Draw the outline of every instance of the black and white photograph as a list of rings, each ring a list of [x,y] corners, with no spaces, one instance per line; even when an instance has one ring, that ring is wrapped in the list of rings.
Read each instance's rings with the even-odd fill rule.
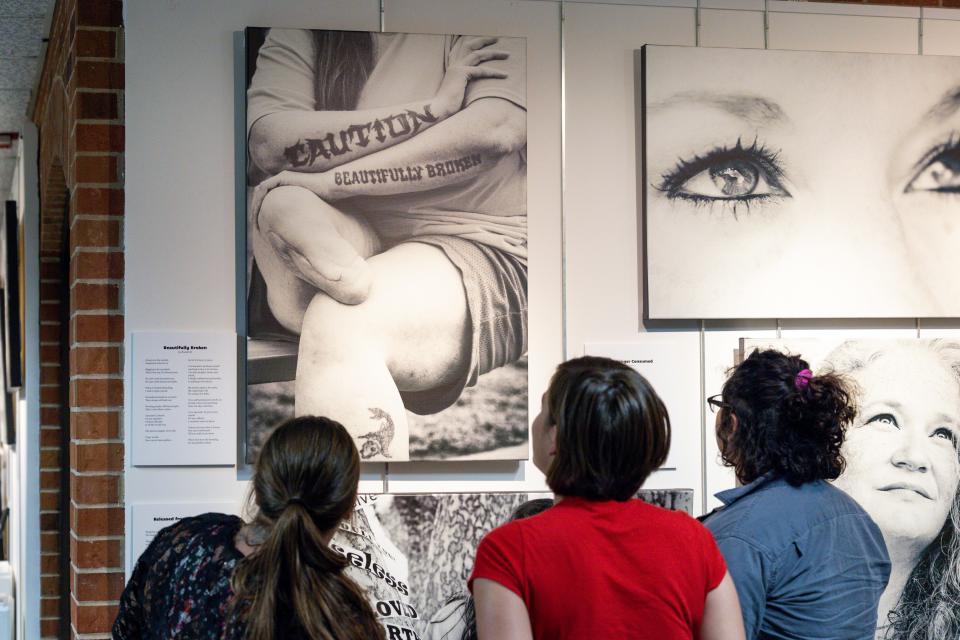
[[[467,634],[473,624],[473,604],[465,585],[472,570],[477,545],[487,532],[508,521],[533,516],[553,506],[552,494],[526,493],[471,493],[467,494],[361,495],[354,514],[341,524],[331,543],[332,548],[346,557],[350,563],[346,571],[367,593],[390,638],[434,640],[457,640],[477,636]],[[656,506],[691,513],[693,489],[639,491],[638,497]]]
[[[744,341],[744,355],[756,348],[773,348],[803,356],[818,373],[831,370],[846,375],[854,385],[859,407],[854,423],[848,429],[842,451],[847,465],[834,484],[854,498],[880,527],[892,564],[889,582],[879,604],[876,640],[943,639],[960,637],[960,618],[956,609],[960,588],[956,577],[960,568],[960,510],[958,446],[960,439],[960,338],[953,339],[817,340]]]
[[[960,251],[960,89],[959,57],[646,46],[641,54],[644,171],[642,175],[647,313],[650,318],[960,317]]]
[[[528,457],[526,91],[525,39],[512,37],[250,28],[246,30],[246,157],[247,209],[245,218],[246,266],[240,265],[247,291],[245,314],[247,402],[246,461],[253,461],[271,426],[292,415],[325,415],[340,421],[353,436],[364,461],[401,461],[413,459],[524,459]]]

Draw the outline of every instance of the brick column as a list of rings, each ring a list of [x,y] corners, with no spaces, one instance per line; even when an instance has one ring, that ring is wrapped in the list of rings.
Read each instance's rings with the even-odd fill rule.
[[[122,3],[118,0],[58,0],[32,118],[40,129],[41,231],[41,382],[43,457],[43,510],[40,524],[44,542],[43,636],[57,638],[58,628],[76,638],[107,638],[116,612],[116,604],[123,585],[124,512],[122,490],[124,447],[122,440],[123,376],[123,320],[121,303],[124,264],[122,242],[123,198],[123,58]],[[69,521],[64,523],[57,498],[61,479],[51,475],[59,459],[61,439],[58,380],[68,371],[69,405]],[[69,582],[57,572],[58,535],[69,535]],[[59,598],[69,599],[69,620],[60,620]],[[69,328],[60,324],[62,304],[69,304]],[[61,362],[62,340],[69,342],[69,362]],[[66,262],[61,259],[63,234],[69,234]],[[69,593],[53,590],[56,584],[68,584]],[[69,291],[69,301],[60,299],[59,291]]]
[[[63,406],[61,376],[67,371],[61,364],[63,341],[67,328],[62,321],[63,306],[68,302],[63,294],[66,269],[57,253],[49,250],[41,259],[40,314],[40,450],[41,610],[41,635],[45,638],[60,637],[60,632],[68,630],[66,625],[61,626],[61,618],[69,603],[67,596],[69,572],[63,553],[68,536],[67,521],[69,510],[65,508],[69,478],[64,472],[64,446],[69,440],[69,431],[63,427],[68,415]],[[48,168],[47,182],[42,197],[44,209],[42,222],[48,247],[57,247],[61,241],[67,203],[65,178],[60,164],[54,164]]]

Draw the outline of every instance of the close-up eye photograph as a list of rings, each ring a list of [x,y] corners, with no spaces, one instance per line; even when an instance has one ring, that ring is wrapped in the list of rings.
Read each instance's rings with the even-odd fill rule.
[[[960,63],[951,57],[646,46],[642,55],[647,294],[650,318],[831,317],[932,317],[960,314],[960,282],[953,275],[960,266],[960,233],[953,220],[960,215]]]

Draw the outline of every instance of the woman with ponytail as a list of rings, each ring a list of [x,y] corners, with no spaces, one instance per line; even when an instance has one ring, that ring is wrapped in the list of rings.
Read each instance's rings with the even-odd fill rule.
[[[234,516],[211,513],[184,519],[160,532],[140,559],[124,592],[113,631],[114,639],[164,639],[174,637],[263,640],[305,638],[313,640],[366,640],[384,638],[384,632],[360,588],[342,573],[347,561],[328,546],[336,527],[354,508],[359,477],[359,454],[348,433],[339,423],[320,417],[301,417],[282,424],[271,435],[260,453],[251,491],[258,512],[250,524]]]
[[[705,518],[705,524],[713,533],[735,581],[748,638],[775,638],[787,640],[873,640],[879,599],[890,574],[890,563],[881,531],[859,504],[827,481],[838,479],[846,464],[841,452],[846,429],[857,413],[849,384],[838,374],[814,375],[805,360],[773,350],[755,351],[731,372],[720,394],[707,399],[712,409],[717,410],[716,432],[722,460],[735,469],[739,487],[716,494],[725,505]]]

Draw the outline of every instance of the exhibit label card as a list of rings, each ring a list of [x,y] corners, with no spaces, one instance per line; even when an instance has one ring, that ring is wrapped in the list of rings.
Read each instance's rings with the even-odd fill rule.
[[[138,466],[213,465],[233,465],[236,459],[237,405],[237,341],[235,333],[219,332],[134,332],[133,337],[133,465]]]
[[[131,527],[132,531],[131,558],[127,566],[131,569],[161,529],[176,523],[185,518],[211,512],[231,514],[238,514],[240,509],[238,504],[228,502],[216,503],[143,503],[131,505]]]

